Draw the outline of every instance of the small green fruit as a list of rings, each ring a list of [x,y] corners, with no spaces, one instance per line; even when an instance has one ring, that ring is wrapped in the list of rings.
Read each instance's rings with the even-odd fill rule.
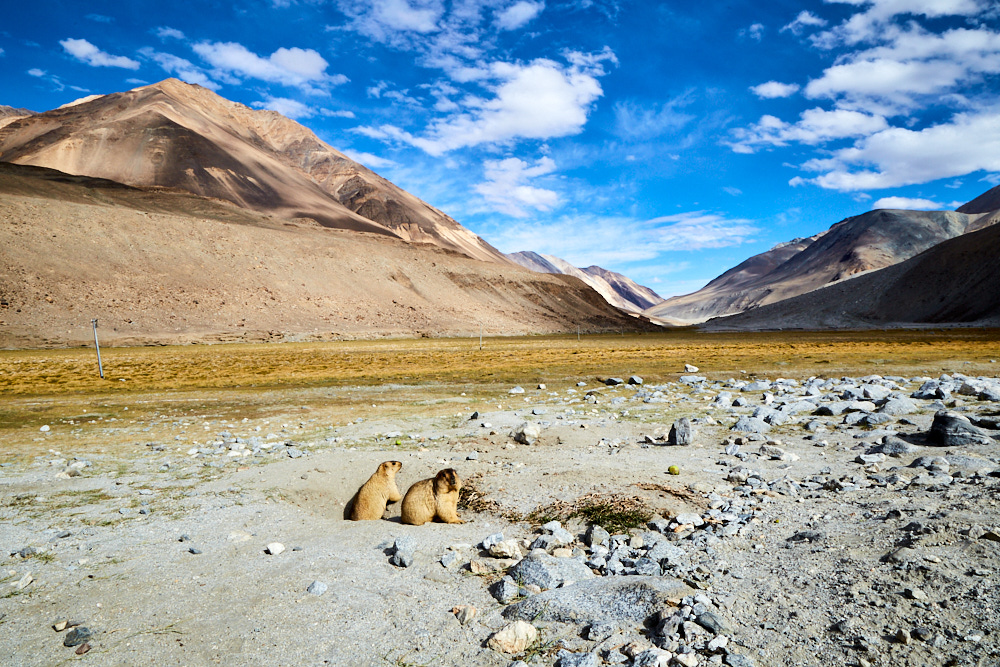
[[[680,473],[679,467],[675,465],[671,465],[668,469],[668,474],[675,475],[679,475]]]

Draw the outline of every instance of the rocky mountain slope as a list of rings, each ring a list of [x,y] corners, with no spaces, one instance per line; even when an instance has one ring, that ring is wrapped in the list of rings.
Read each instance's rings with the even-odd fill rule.
[[[981,213],[942,211],[876,210],[841,221],[826,231],[811,238],[795,240],[752,258],[718,277],[698,292],[670,299],[647,310],[646,314],[655,317],[669,317],[694,323],[713,317],[731,314],[794,297],[857,274],[894,265],[947,240],[992,224],[996,219]]]
[[[523,251],[506,255],[509,259],[522,266],[541,273],[570,275],[578,278],[595,289],[599,293],[612,305],[630,312],[639,313],[663,301],[663,299],[651,289],[636,283],[624,275],[595,266],[582,269],[573,266],[560,258],[528,251]]]
[[[812,292],[730,316],[712,320],[702,325],[706,330],[859,328],[961,323],[1000,327],[1000,265],[996,262],[1000,254],[1000,226],[992,225],[943,242],[904,262],[833,284]]]
[[[322,226],[371,232],[416,243],[425,243],[487,261],[506,264],[504,255],[448,216],[387,181],[318,139],[310,130],[273,111],[258,111],[225,99],[204,88],[171,79],[125,92],[90,97],[48,112],[13,118],[0,128],[0,161],[46,167],[73,174],[104,178],[130,185],[170,187],[225,200],[251,210],[286,218],[312,219]]]
[[[650,326],[611,307],[593,290],[571,276],[538,274],[506,262],[483,262],[435,245],[410,243],[391,234],[366,234],[325,227],[311,220],[289,221],[181,191],[126,186],[116,182],[72,175],[42,168],[0,162],[0,347],[73,346],[90,340],[90,320],[98,317],[102,340],[110,344],[180,343],[197,341],[326,339],[348,337],[479,334],[520,334],[574,330],[595,331]]]

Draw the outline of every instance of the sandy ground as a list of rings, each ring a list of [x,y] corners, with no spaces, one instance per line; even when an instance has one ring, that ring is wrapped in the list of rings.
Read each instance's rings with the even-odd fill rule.
[[[557,650],[594,651],[600,665],[611,645],[585,640],[582,626],[535,620],[543,635],[529,656],[503,654],[486,646],[489,636],[509,623],[487,588],[502,575],[473,575],[467,568],[471,560],[494,561],[474,546],[499,530],[508,538],[536,538],[537,522],[501,518],[590,494],[636,496],[666,520],[685,512],[704,513],[714,499],[741,499],[752,517],[729,537],[678,533],[669,538],[689,555],[690,568],[673,573],[708,596],[716,610],[732,627],[727,651],[699,651],[694,664],[724,664],[738,654],[758,665],[993,665],[1000,661],[998,561],[1000,444],[946,449],[931,447],[872,466],[854,461],[883,431],[842,424],[843,416],[800,415],[762,437],[730,432],[732,422],[763,404],[765,395],[712,383],[608,388],[587,377],[588,387],[563,386],[511,395],[499,389],[495,404],[471,403],[456,395],[454,416],[384,415],[378,409],[356,411],[349,423],[318,411],[240,420],[198,415],[128,423],[78,419],[37,434],[49,451],[29,462],[1,466],[0,661],[8,665],[51,665],[76,660],[104,665],[158,664],[165,665],[507,665],[520,656],[537,665],[557,665]],[[400,490],[449,466],[475,485],[494,512],[460,509],[462,525],[402,526],[396,504],[382,521],[343,521],[344,504],[382,460],[401,460]],[[924,485],[909,482],[923,471],[905,467],[920,456],[975,456],[980,470],[952,465],[948,484]],[[919,442],[939,405],[916,399],[918,410],[889,424],[903,436]],[[63,618],[92,630],[89,653],[78,657],[51,625]],[[694,445],[667,446],[659,439],[681,415],[696,420]],[[401,535],[415,539],[414,563],[406,569],[389,564],[390,544]],[[514,443],[509,432],[524,420],[541,425],[541,440],[530,446]],[[745,494],[728,477],[743,465],[769,484]],[[997,404],[961,396],[953,406],[973,416],[997,415]],[[650,630],[634,623],[608,641],[649,645]],[[782,480],[824,482],[791,495],[775,492]],[[768,438],[795,457],[782,461],[757,453]],[[747,400],[747,407],[734,408],[712,401],[722,390]],[[457,605],[474,605],[479,614],[463,626],[452,612]],[[96,434],[123,446],[76,445]],[[725,451],[739,436],[743,460]],[[575,519],[566,525],[578,537],[586,526]],[[448,550],[459,556],[450,568],[440,562]],[[306,591],[314,581],[327,585],[320,596]],[[896,638],[899,629],[915,632],[907,644]],[[900,394],[912,392],[920,383],[902,382]],[[823,423],[815,434],[803,428],[810,420]],[[266,553],[274,541],[285,546],[282,553]],[[594,404],[584,397],[589,389],[600,389]]]

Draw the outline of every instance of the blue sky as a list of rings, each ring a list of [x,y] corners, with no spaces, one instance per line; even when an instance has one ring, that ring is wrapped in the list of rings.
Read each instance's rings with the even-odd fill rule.
[[[666,296],[693,291],[721,272],[777,243],[817,233],[845,217],[876,208],[954,208],[1000,182],[1000,3],[992,0],[838,0],[826,2],[635,2],[604,0],[264,0],[187,2],[41,0],[6,4],[0,23],[0,103],[42,112],[86,95],[120,91],[175,76],[250,106],[277,110],[313,129],[322,139],[454,217],[503,251],[532,250],[623,272]]]

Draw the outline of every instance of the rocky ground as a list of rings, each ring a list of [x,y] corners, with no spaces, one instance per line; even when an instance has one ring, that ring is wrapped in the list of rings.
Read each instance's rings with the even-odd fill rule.
[[[456,413],[446,419],[358,410],[349,423],[332,423],[319,411],[240,421],[205,416],[132,422],[86,419],[43,427],[36,437],[50,450],[29,464],[7,463],[0,470],[0,660],[9,665],[51,665],[80,659],[94,664],[447,665],[713,665],[994,665],[1000,663],[1000,507],[1000,380],[959,376],[707,380],[695,371],[663,386],[587,378],[578,385],[503,389],[487,403],[455,396]],[[383,521],[344,522],[344,505],[382,460],[400,460],[399,489],[451,466],[466,482],[460,525],[403,526],[393,505]],[[121,450],[76,444],[95,435],[132,443]]]

